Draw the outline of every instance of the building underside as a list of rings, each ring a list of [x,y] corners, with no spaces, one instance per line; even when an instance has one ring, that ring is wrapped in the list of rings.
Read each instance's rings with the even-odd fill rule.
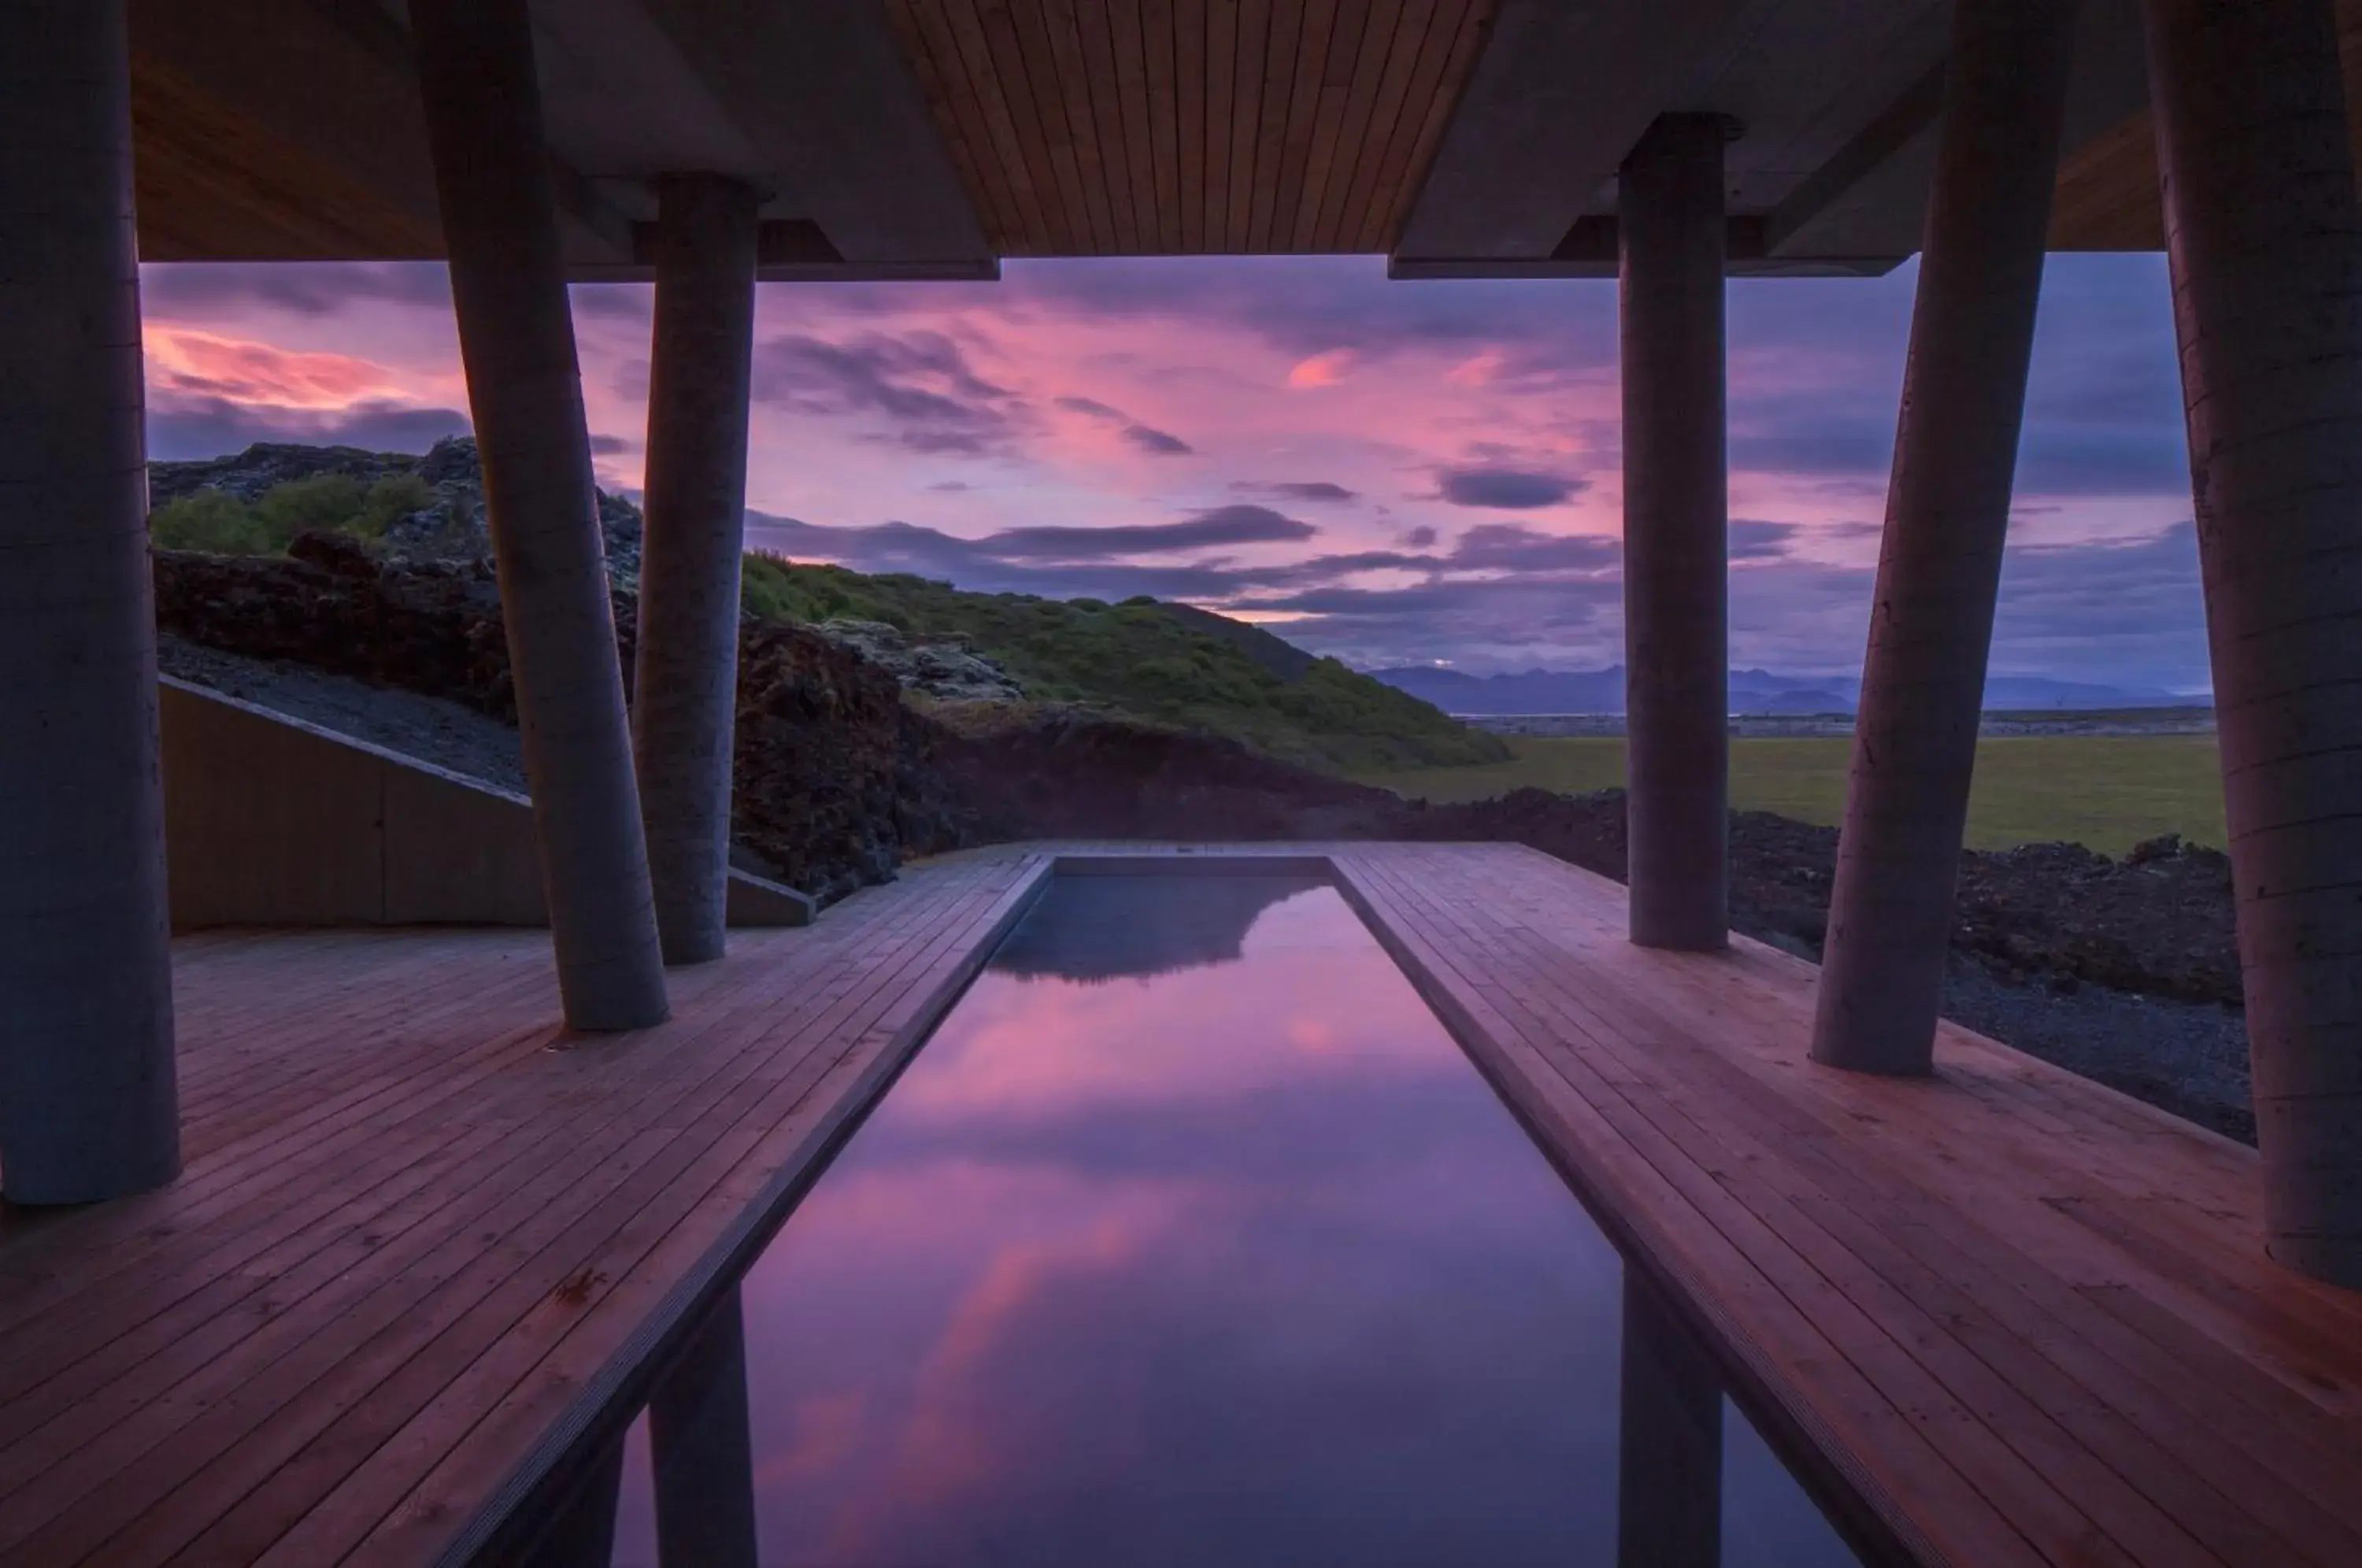
[[[1501,848],[1321,850],[1403,969],[1660,1283],[1836,1471],[1891,1555],[1917,1562],[2356,1562],[2355,1327],[2362,1245],[2362,244],[2354,141],[2362,0],[39,0],[0,10],[0,1552],[13,1561],[238,1561],[494,1562],[604,1562],[621,1409],[650,1400],[663,1486],[699,1507],[745,1419],[731,1262],[778,1217],[1051,870],[1025,850],[975,856],[730,955],[727,845],[749,373],[758,280],[992,279],[1004,257],[1382,253],[1398,279],[1616,277],[1621,304],[1632,845],[1627,889]],[[502,883],[551,933],[171,939],[144,446],[139,263],[412,260],[447,264],[523,734],[539,898]],[[2254,1154],[1969,1035],[1937,1016],[2042,268],[2050,249],[2149,249],[2169,255],[2215,688],[2260,1149]],[[1824,966],[1816,971],[1727,932],[1727,509],[1723,277],[1875,274],[1918,256],[1917,292]],[[656,284],[635,705],[626,712],[567,287],[602,279]],[[669,1547],[670,1560],[752,1561],[743,1519],[730,1549]]]
[[[2171,266],[2237,894],[2270,1254],[2304,1274],[2362,1286],[2362,818],[2353,808],[2362,683],[2362,222],[2353,138],[2362,0],[23,0],[0,21],[0,1181],[19,1204],[94,1201],[170,1183],[179,1162],[142,430],[138,264],[440,259],[447,264],[486,488],[564,1018],[579,1031],[641,1031],[668,1017],[668,968],[721,956],[753,284],[761,280],[992,279],[1004,257],[1383,253],[1398,279],[1617,277],[1622,299],[1633,845],[1628,935],[1640,945],[1712,954],[1727,946],[1723,856],[1727,510],[1722,277],[1873,274],[1923,258],[1812,1057],[1816,1070],[1925,1078],[1933,1065],[1943,963],[2044,255],[2050,250],[2166,248]],[[657,283],[637,712],[624,709],[567,286],[589,279]]]
[[[764,278],[988,277],[1002,257],[1383,252],[1399,277],[1614,275],[1617,167],[1660,112],[1708,109],[1741,123],[1727,159],[1730,271],[1737,275],[1883,271],[1915,251],[1933,171],[1951,7],[1940,0],[1624,0],[1575,6],[1542,0],[881,1],[540,0],[530,8],[566,258],[576,278],[653,276],[656,175],[688,170],[730,174],[760,190]],[[437,259],[446,254],[413,50],[402,0],[131,0],[132,91],[141,253],[149,261]],[[2160,249],[2164,241],[2137,0],[2084,0],[2077,26],[2049,245],[2063,250]],[[2336,6],[2347,79],[2362,69],[2362,4]]]

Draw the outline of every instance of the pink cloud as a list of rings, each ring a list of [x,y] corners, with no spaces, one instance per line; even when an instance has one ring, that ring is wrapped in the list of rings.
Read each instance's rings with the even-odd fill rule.
[[[1301,389],[1320,388],[1333,385],[1343,380],[1354,359],[1351,349],[1335,349],[1306,358],[1293,366],[1286,381],[1290,387]]]
[[[388,368],[361,358],[339,353],[288,351],[265,342],[229,337],[169,323],[149,323],[144,335],[151,386],[163,392],[215,397],[240,403],[307,409],[336,409],[370,400],[401,396],[408,390],[402,376]]]

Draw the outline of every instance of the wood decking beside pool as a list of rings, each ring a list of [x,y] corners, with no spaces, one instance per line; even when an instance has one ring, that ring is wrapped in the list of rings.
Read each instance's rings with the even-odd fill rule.
[[[536,1480],[599,1430],[615,1394],[732,1264],[981,960],[1058,853],[1140,855],[1140,846],[1026,845],[948,857],[829,911],[810,930],[735,933],[728,960],[673,973],[674,1020],[630,1036],[562,1040],[545,933],[225,933],[175,944],[187,1171],[161,1192],[80,1211],[0,1217],[0,1562],[418,1563],[461,1560]],[[1808,1065],[1811,966],[1744,940],[1722,956],[1645,952],[1624,942],[1622,889],[1537,853],[1506,845],[1249,845],[1220,854],[1325,854],[1399,961],[1609,1223],[1716,1331],[1766,1416],[1818,1448],[1861,1502],[1861,1529],[1927,1563],[2342,1563],[2362,1562],[2362,1297],[2306,1281],[2265,1259],[2253,1152],[1964,1032],[1947,1030],[1932,1081],[1871,1079]]]

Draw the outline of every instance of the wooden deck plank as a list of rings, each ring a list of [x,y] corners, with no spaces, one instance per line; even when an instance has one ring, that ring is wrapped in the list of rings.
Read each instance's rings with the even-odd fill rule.
[[[148,1338],[161,1337],[172,1367],[148,1362],[109,1391],[204,1416],[209,1433],[161,1453],[154,1463],[124,1468],[118,1450],[127,1436],[88,1453],[76,1451],[77,1434],[48,1428],[34,1435],[50,1468],[39,1471],[40,1505],[57,1510],[81,1494],[58,1474],[61,1459],[79,1462],[79,1473],[114,1475],[105,1506],[81,1509],[80,1519],[119,1518],[143,1500],[130,1489],[160,1476],[169,1483],[189,1460],[219,1451],[239,1418],[267,1411],[281,1387],[300,1389],[313,1345],[299,1341],[322,1317],[321,1308],[349,1300],[384,1307],[384,1296],[370,1293],[389,1277],[405,1293],[393,1305],[412,1330],[428,1319],[414,1309],[408,1295],[427,1283],[435,1264],[470,1254],[436,1246],[462,1225],[482,1224],[503,1243],[482,1257],[496,1261],[515,1247],[517,1237],[548,1226],[570,1209],[610,1207],[614,1194],[602,1185],[635,1165],[600,1137],[608,1128],[638,1125],[662,1134],[646,1152],[687,1146],[695,1142],[666,1123],[681,1102],[725,1095],[737,1080],[726,1069],[746,1052],[711,1063],[720,1070],[703,1081],[694,1077],[696,1036],[675,1032],[659,1050],[637,1049],[609,1097],[586,1104],[597,1125],[545,1115],[534,1131],[546,1135],[522,1152],[513,1141],[450,1184],[465,1200],[437,1215],[412,1247],[317,1260],[300,1276],[271,1282],[281,1301],[260,1327],[265,1341],[242,1347],[270,1370],[260,1379],[230,1379],[235,1364],[221,1340],[251,1325],[208,1310],[194,1315],[197,1331],[189,1338],[172,1334],[173,1321],[159,1320]],[[135,1431],[144,1440],[168,1436],[169,1417],[121,1428],[122,1412],[101,1401],[78,1401],[68,1408],[82,1440]],[[507,1197],[503,1177],[524,1180],[504,1221],[486,1200]],[[16,1520],[0,1506],[0,1545],[14,1540]],[[833,1017],[823,1013],[812,1033],[825,1040]],[[728,1027],[727,1013],[703,1030],[710,1035]],[[38,1537],[29,1549],[50,1554],[50,1545]],[[340,1398],[317,1402],[329,1411],[342,1407]],[[351,1322],[338,1320],[345,1340],[353,1336]],[[563,1158],[545,1160],[539,1154],[554,1148]],[[556,1281],[535,1280],[535,1296]],[[326,1351],[339,1354],[339,1340],[330,1339]],[[225,1284],[253,1286],[243,1275]]]
[[[657,1032],[562,1049],[543,933],[215,933],[175,944],[190,1168],[165,1192],[69,1215],[0,1214],[0,1555],[11,1563],[436,1562],[551,1454],[645,1333],[715,1270],[980,957],[1046,849],[1141,854],[1142,846],[1053,845],[951,856],[827,912],[810,929],[737,936],[730,960],[674,975],[675,1020]],[[1726,1347],[1743,1389],[1815,1446],[1888,1536],[1918,1561],[1962,1565],[2362,1562],[2362,1298],[2295,1278],[2263,1258],[2253,1152],[1949,1026],[1933,1080],[1901,1083],[1826,1072],[1805,1059],[1814,970],[1744,940],[1722,956],[1646,953],[1623,941],[1620,888],[1514,845],[1334,845],[1341,882],[1549,1150]]]
[[[645,1202],[604,1204],[585,1234],[568,1233],[552,1245],[537,1280],[484,1306],[478,1326],[439,1337],[436,1354],[394,1360],[367,1404],[338,1416],[334,1441],[306,1450],[308,1466],[281,1478],[280,1490],[308,1500],[315,1470],[372,1460],[366,1476],[351,1472],[262,1561],[333,1562],[399,1507],[413,1537],[448,1522],[448,1492],[428,1499],[416,1492],[425,1474],[466,1448],[465,1486],[480,1486],[489,1441],[458,1442],[487,1412],[479,1388],[487,1384],[509,1390],[498,1410],[527,1400],[543,1419],[524,1430],[503,1429],[500,1437],[527,1444],[557,1414],[689,1264],[834,1101],[815,1086],[861,1068],[855,1053],[885,1047],[878,1032],[903,999],[941,975],[944,960],[973,947],[986,922],[983,909],[964,905],[965,923],[920,946],[910,962],[842,1001],[791,1067],[747,1079],[734,1118],[705,1119],[677,1130],[662,1181],[644,1180]],[[570,1377],[535,1376],[552,1348],[588,1334],[595,1359]],[[567,1260],[589,1253],[601,1261],[590,1275],[559,1273]],[[660,1245],[681,1253],[667,1266],[639,1266]],[[652,1289],[626,1292],[635,1280]],[[709,1223],[687,1222],[701,1211]]]
[[[1769,1220],[1794,1210],[1777,1229],[1795,1241],[1819,1240],[1875,1266],[1847,1275],[1849,1298],[1876,1300],[1882,1289],[1898,1290],[1941,1335],[1912,1340],[1922,1359],[1978,1385],[1986,1375],[1952,1358],[1962,1351],[2046,1408],[2052,1428],[1988,1406],[1985,1420],[2055,1477],[2072,1477],[2041,1444],[2064,1433],[2228,1562],[2356,1561],[2356,1519],[2321,1506],[2322,1497],[2360,1496],[2352,1420],[2318,1422],[2256,1376],[2235,1379],[2241,1392],[2273,1412],[2268,1421],[2224,1397],[2219,1346],[2212,1374],[2191,1387],[2189,1343],[2169,1353],[2115,1322],[2014,1246],[2019,1227],[1990,1228],[1987,1191],[2027,1179],[2019,1162],[1989,1153],[1985,1173],[1941,1150],[1931,1159],[1925,1123],[1892,1140],[1813,1101],[1853,1081],[1815,1071],[1806,1086],[1794,1069],[1809,1019],[1809,970],[1802,966],[1784,999],[1758,989],[1743,1009],[1706,1009],[1703,1025],[1649,1007],[1697,988],[1673,983],[1683,968],[1730,969],[1727,960],[1639,954],[1596,918],[1614,907],[1523,900],[1520,870],[1496,866],[1485,878],[1430,876],[1451,910],[1487,980],[1543,1015],[1541,1032],[1616,1066],[1600,1079],[1695,1152],[1719,1182]],[[2063,1077],[2044,1084],[2071,1123],[2075,1109],[2115,1132],[2103,1159],[2051,1152],[2036,1180],[2103,1187],[2169,1143],[2181,1162],[2144,1169],[2145,1190],[2174,1189],[2186,1165],[2221,1167],[2223,1141],[2148,1115],[2117,1118],[2109,1092]],[[2273,1297],[2344,1308],[2237,1245],[2248,1201],[2229,1211],[2181,1204],[2176,1233],[2201,1225],[2220,1265],[2270,1281]],[[2142,1561],[2169,1561],[2175,1541],[2148,1534],[2156,1522],[2123,1513],[2124,1495],[2084,1472],[2070,1489],[2080,1502],[2114,1509],[2120,1540]],[[2006,1107],[1910,1085],[1882,1088],[1884,1098],[1946,1104],[1948,1134],[1973,1145],[1986,1121],[2005,1127]],[[1766,1070],[1766,1037],[1784,1032],[1791,1061],[1785,1085]],[[1534,882],[1564,882],[1562,868],[1534,867]],[[1544,905],[1558,913],[1560,929],[1545,938]],[[1887,1322],[1909,1321],[1893,1302],[1879,1311]],[[1978,1041],[1989,1061],[2015,1055]],[[1641,971],[1655,976],[1653,988],[1631,984]]]
[[[2354,1542],[2339,1540],[2329,1555],[2301,1553],[2147,1436],[2127,1414],[2081,1387],[2081,1358],[2049,1363],[2030,1342],[1986,1321],[1992,1298],[1973,1300],[1953,1279],[1999,1278],[2002,1313],[2024,1278],[1987,1272],[1992,1258],[1963,1260],[1953,1244],[1978,1229],[1972,1217],[1916,1258],[1898,1244],[1928,1220],[1912,1203],[1928,1195],[1845,1179],[1841,1167],[1809,1167],[1825,1141],[1769,1110],[1773,1103],[1697,1066],[1631,1050],[1636,1033],[1661,1047],[1675,1032],[1646,1012],[1608,1002],[1593,1016],[1582,1017],[1529,966],[1533,984],[1524,999],[1628,1066],[1618,1090],[1661,1133],[1715,1154],[1702,1169],[1805,1254],[1850,1300],[1864,1303],[1923,1366],[2039,1473],[2082,1501],[2136,1560],[2146,1563],[2262,1561],[2345,1561]],[[1508,955],[1532,962],[1530,933],[1490,926],[1465,908],[1461,914]],[[1862,1223],[1864,1210],[1879,1213],[1882,1224]],[[1834,1193],[1814,1185],[1813,1176],[1830,1181]]]

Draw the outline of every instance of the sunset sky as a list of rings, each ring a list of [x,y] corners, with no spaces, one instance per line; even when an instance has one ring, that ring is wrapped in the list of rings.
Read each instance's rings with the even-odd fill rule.
[[[998,284],[766,284],[760,297],[749,489],[750,542],[795,558],[922,573],[980,590],[1182,599],[1263,621],[1293,640],[1362,666],[1442,661],[1465,669],[1594,668],[1621,660],[1616,291],[1611,282],[1389,282],[1374,257],[1008,263]],[[1993,671],[2197,690],[2208,684],[2169,307],[2161,257],[2053,257],[2048,267]],[[1801,675],[1854,674],[1861,651],[1915,278],[1908,266],[1882,280],[1736,282],[1730,286],[1733,662]],[[467,425],[449,301],[439,265],[151,266],[144,271],[152,458],[214,457],[259,439],[335,441],[412,452]],[[635,491],[641,473],[650,290],[580,286],[573,297],[601,482]]]

